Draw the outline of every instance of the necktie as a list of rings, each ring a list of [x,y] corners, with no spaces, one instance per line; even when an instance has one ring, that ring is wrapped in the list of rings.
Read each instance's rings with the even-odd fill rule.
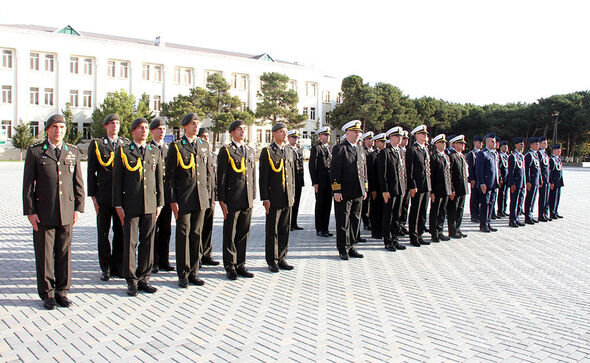
[[[240,145],[239,150],[242,156],[243,154],[244,156],[244,149],[243,145]]]
[[[60,154],[60,149],[56,147],[55,146],[54,150],[56,158],[57,159],[59,160]]]
[[[117,145],[117,141],[113,141],[112,144],[113,149],[116,149]]]
[[[197,152],[197,148],[196,141],[192,142],[192,144],[194,150],[196,154]]]
[[[143,159],[145,151],[145,150],[146,149],[142,146],[139,147],[140,154]]]

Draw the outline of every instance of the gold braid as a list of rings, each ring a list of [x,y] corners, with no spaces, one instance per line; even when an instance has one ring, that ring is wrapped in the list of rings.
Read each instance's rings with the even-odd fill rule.
[[[121,156],[123,163],[127,169],[131,172],[139,171],[139,175],[141,180],[143,170],[142,163],[141,159],[139,157],[137,160],[135,167],[131,167],[128,161],[128,159],[126,155],[123,150],[123,147],[121,147]]]
[[[279,173],[277,172],[282,172],[282,187],[284,191],[285,189],[285,178],[284,163],[284,159],[281,158],[281,160],[278,168],[276,168],[270,155],[270,152],[268,147],[267,149],[268,157],[271,168],[274,172]]]
[[[104,166],[102,167],[107,167],[111,165],[114,159],[114,152],[110,152],[110,156],[108,160],[105,162],[102,160],[101,155],[99,151],[98,145],[96,139],[95,142],[95,153],[98,161],[100,165]]]
[[[180,165],[183,169],[187,169],[191,168],[194,170],[195,165],[194,154],[191,153],[191,157],[188,165],[185,165],[183,161],[182,156],[177,145],[177,143],[174,143],[177,153],[177,166]]]
[[[241,157],[240,168],[238,169],[233,159],[230,155],[229,151],[229,147],[226,146],[226,150],[232,169],[237,173],[244,173],[245,175],[246,167],[244,161],[244,157]]]

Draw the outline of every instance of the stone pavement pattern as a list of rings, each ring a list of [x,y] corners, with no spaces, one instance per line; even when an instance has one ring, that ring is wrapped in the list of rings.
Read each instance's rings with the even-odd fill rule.
[[[393,253],[384,250],[381,241],[370,240],[358,246],[365,259],[338,260],[334,239],[317,238],[313,229],[314,198],[309,178],[302,199],[300,223],[306,230],[292,232],[289,257],[296,269],[275,274],[268,272],[264,259],[264,213],[260,201],[256,202],[247,262],[256,278],[227,281],[222,267],[206,267],[201,270],[206,286],[178,289],[175,273],[157,273],[151,281],[160,290],[153,296],[140,293],[137,298],[127,297],[124,279],[100,282],[96,251],[95,214],[89,198],[80,223],[74,228],[72,300],[76,303],[69,309],[44,310],[36,293],[35,271],[31,228],[21,211],[22,163],[0,163],[1,186],[0,195],[0,361],[150,361],[154,360],[177,361],[486,361],[590,361],[590,222],[589,170],[566,168],[561,210],[565,219],[509,230],[506,219],[494,222],[500,231],[493,234],[480,234],[473,223],[465,222],[468,238]],[[215,259],[221,259],[221,217],[216,215],[214,237]]]

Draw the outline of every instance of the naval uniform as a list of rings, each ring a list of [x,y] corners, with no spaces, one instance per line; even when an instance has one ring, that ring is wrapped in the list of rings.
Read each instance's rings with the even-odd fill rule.
[[[309,162],[309,169],[312,185],[318,185],[318,192],[314,194],[316,198],[315,209],[315,224],[316,232],[321,233],[328,233],[330,217],[332,205],[332,193],[330,179],[330,167],[332,155],[329,143],[324,144],[318,143],[311,150]]]
[[[480,214],[479,216],[482,193],[479,184],[471,187],[470,204],[470,213],[472,222],[479,222]],[[473,185],[473,181],[477,180],[475,167],[476,161],[476,157],[480,150],[475,148],[466,155],[466,159],[468,164],[469,170],[469,181],[471,185]]]
[[[402,202],[400,217],[400,228],[404,234],[408,234],[407,227],[406,228],[408,217],[409,208],[410,200],[410,196],[409,189],[407,185],[406,151],[406,147],[400,147],[400,151],[401,157],[403,161],[403,167],[405,171],[403,176],[405,183],[405,191],[402,197],[401,196]]]
[[[372,227],[370,219],[370,202],[371,198],[368,196],[362,201],[361,217],[364,229],[368,230],[372,230]],[[373,148],[369,148],[365,146],[363,141],[362,149],[365,155],[365,160],[367,160],[368,155],[373,152]],[[371,173],[370,169],[372,166],[367,163],[367,173]]]
[[[386,246],[397,241],[400,234],[399,216],[401,212],[401,197],[404,191],[402,188],[404,187],[405,179],[400,177],[401,173],[406,171],[401,169],[401,156],[398,148],[394,148],[389,143],[378,155],[376,163],[378,181],[381,193],[388,192],[390,197],[387,203],[384,203],[382,218],[382,235]]]
[[[71,251],[72,229],[75,212],[84,212],[84,184],[80,166],[80,150],[75,146],[64,142],[59,149],[47,140],[33,145],[28,148],[24,166],[23,187],[23,211],[25,216],[37,214],[39,220],[37,231],[33,231],[38,294],[42,300],[59,296],[66,297],[70,287],[71,277]]]
[[[556,155],[552,155],[550,159],[550,176],[549,180],[550,186],[550,197],[549,202],[550,214],[550,218],[554,219],[562,217],[558,212],[559,203],[560,201],[561,189],[564,185],[563,179],[562,164],[560,157]],[[554,187],[551,189],[551,185]]]
[[[550,219],[549,205],[550,189],[550,165],[550,161],[545,149],[539,149],[537,152],[538,157],[540,166],[541,184],[539,188],[538,207],[538,219],[541,221],[546,221]]]
[[[449,197],[452,193],[451,168],[449,156],[444,151],[439,153],[436,149],[431,155],[430,165],[431,171],[432,190],[431,194],[434,194],[434,201],[431,200],[429,223],[429,230],[433,240],[436,241],[443,236],[443,229],[446,213],[446,209]]]
[[[171,234],[171,220],[172,212],[169,201],[165,199],[164,204],[156,221],[156,225],[154,235],[154,257],[153,266],[162,269],[169,269],[171,268],[169,260],[169,249]],[[165,165],[164,160],[165,162],[169,149],[169,144],[163,141],[161,145],[152,140],[150,144],[153,149],[161,151],[160,152],[162,163],[164,183],[166,178]]]
[[[510,155],[508,159],[508,180],[507,184],[510,189],[510,206],[509,223],[512,225],[521,225],[520,216],[522,214],[526,188],[525,165],[524,155],[516,150],[514,150]],[[514,187],[514,191],[512,191],[513,185]]]
[[[291,215],[291,228],[295,228],[298,227],[297,220],[300,202],[301,197],[302,189],[304,185],[304,167],[303,152],[301,148],[296,147],[288,146],[292,148],[295,159],[295,197]]]
[[[531,149],[525,154],[525,166],[526,182],[531,184],[530,190],[527,188],[525,200],[525,222],[530,224],[536,221],[533,216],[533,213],[535,201],[541,180],[541,174],[539,157],[537,152]]]
[[[508,201],[509,188],[508,185],[508,161],[509,155],[501,151],[498,153],[499,159],[499,174],[500,185],[498,189],[497,206],[497,216],[502,217],[506,216],[506,212]]]
[[[426,212],[431,190],[431,179],[430,156],[426,147],[415,142],[412,146],[407,149],[406,160],[408,190],[417,189],[416,194],[411,198],[411,202],[409,214],[409,227],[410,241],[415,245],[423,242],[422,236],[424,229],[426,218]]]
[[[451,164],[451,176],[452,188],[454,195],[453,199],[449,199],[447,205],[448,227],[449,236],[456,238],[463,236],[461,229],[461,227],[464,211],[464,207],[466,196],[469,192],[469,176],[468,165],[464,155],[452,148],[449,152],[449,156]]]
[[[383,208],[384,204],[382,193],[379,184],[376,163],[378,156],[382,151],[376,148],[374,151],[367,155],[367,169],[368,191],[367,199],[370,199],[370,204],[369,211],[371,230],[371,237],[374,238],[379,239],[383,238],[382,231]]]

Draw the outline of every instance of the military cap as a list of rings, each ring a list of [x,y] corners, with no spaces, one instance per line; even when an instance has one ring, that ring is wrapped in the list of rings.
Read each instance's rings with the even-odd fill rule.
[[[492,138],[494,139],[496,138],[496,134],[493,132],[489,132],[489,133],[485,135],[484,139]]]
[[[394,136],[402,136],[403,134],[403,130],[401,127],[397,126],[388,130],[385,134],[386,137],[388,138],[393,135]]]
[[[287,132],[287,136],[290,137],[300,138],[299,137],[299,135],[298,130],[291,130]]]
[[[195,113],[189,113],[185,115],[182,120],[181,123],[182,126],[186,126],[187,125],[194,120],[200,121],[199,120],[198,115]]]
[[[428,134],[427,127],[426,125],[420,125],[416,127],[411,131],[412,136],[420,133]]]
[[[451,135],[447,135],[447,140],[449,140],[449,142],[458,135],[452,134]]]
[[[109,124],[111,121],[116,120],[120,121],[120,118],[118,114],[114,113],[107,115],[103,121],[103,126]]]
[[[209,133],[209,132],[208,128],[202,127],[200,128],[199,129],[197,135],[199,137],[203,135],[205,133]]]
[[[330,128],[328,126],[324,126],[316,131],[316,135],[325,134],[330,134]]]
[[[50,116],[46,122],[45,125],[45,130],[48,130],[53,124],[58,123],[66,123],[65,119],[63,115],[55,114],[51,116]]]
[[[409,134],[407,130],[404,130],[403,133],[403,138],[409,139]]]
[[[529,144],[536,143],[540,142],[539,141],[539,138],[537,137],[533,137],[535,136],[529,138]]]
[[[480,135],[474,135],[473,138],[474,143],[476,141],[483,141],[483,137]]]
[[[229,127],[228,131],[231,132],[237,128],[243,125],[245,125],[245,122],[241,120],[234,120],[229,126]]]
[[[561,144],[557,143],[558,144],[553,144],[552,146],[552,150],[557,149],[561,149]]]
[[[130,130],[132,131],[137,127],[142,124],[144,123],[148,124],[148,123],[147,119],[146,119],[142,117],[136,119],[131,123]]]
[[[372,139],[374,135],[374,132],[370,131],[368,132],[367,132],[362,135],[362,139],[364,140],[365,139],[370,138]]]
[[[508,145],[508,142],[504,140],[505,141],[501,141],[499,145],[501,146]]]
[[[362,131],[361,125],[362,127],[362,122],[359,120],[352,120],[342,126],[342,130],[345,131]]]
[[[162,117],[155,117],[150,124],[149,129],[152,130],[157,128],[161,126],[167,126],[166,120]]]
[[[372,138],[372,141],[386,141],[386,134],[384,133],[380,133],[376,135]]]
[[[287,125],[285,123],[281,122],[278,122],[272,126],[272,132],[275,132],[281,129],[286,128],[287,128]]]
[[[524,138],[519,136],[518,137],[514,137],[513,140],[514,144],[524,143],[522,142],[524,142]]]
[[[453,143],[461,143],[466,144],[465,137],[464,135],[459,135],[454,137],[448,142]]]
[[[440,134],[438,135],[432,139],[432,144],[435,144],[439,142],[447,142],[445,134]]]
[[[547,137],[545,136],[541,136],[538,138],[540,143],[541,142],[548,140],[547,139]]]

